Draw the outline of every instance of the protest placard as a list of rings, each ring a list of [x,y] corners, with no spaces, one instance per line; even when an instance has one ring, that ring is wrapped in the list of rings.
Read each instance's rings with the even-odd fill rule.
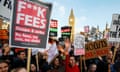
[[[120,14],[113,14],[112,21],[110,29],[109,40],[111,42],[120,42]]]
[[[84,55],[85,53],[85,37],[83,35],[77,34],[75,35],[74,44],[74,55]]]
[[[108,54],[109,50],[110,47],[109,47],[106,39],[100,39],[102,40],[97,40],[93,42],[89,42],[86,44],[85,45],[85,59],[89,59],[98,57],[99,56],[106,56],[104,55]]]
[[[12,12],[12,17],[13,15],[11,23],[10,40],[10,42],[11,46],[15,47],[28,48],[46,48],[47,41],[48,37],[49,33],[48,35],[49,29],[49,21],[51,10],[51,6],[53,5],[46,3],[40,2],[36,0],[32,1],[33,2],[29,1],[19,0],[15,0],[14,3],[14,8]]]
[[[4,19],[9,21],[10,19],[11,13],[13,6],[14,0],[0,0],[0,17]]]

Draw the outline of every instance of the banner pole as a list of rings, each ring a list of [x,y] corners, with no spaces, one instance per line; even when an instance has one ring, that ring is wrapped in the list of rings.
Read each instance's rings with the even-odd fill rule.
[[[87,70],[85,59],[85,56],[83,56],[83,63],[85,71],[86,72]]]
[[[31,59],[31,50],[32,49],[28,48],[28,52],[27,63],[27,72],[30,72],[30,65],[31,61],[30,63]]]
[[[109,63],[108,66],[108,72],[111,72],[110,65]]]
[[[112,63],[114,63],[115,58],[117,49],[119,46],[119,42],[118,42],[115,47],[114,50],[113,58],[112,59]]]
[[[81,72],[82,72],[82,56],[80,56],[80,68]]]
[[[37,72],[39,72],[39,63],[38,58],[38,54],[36,54],[36,62],[37,68]]]

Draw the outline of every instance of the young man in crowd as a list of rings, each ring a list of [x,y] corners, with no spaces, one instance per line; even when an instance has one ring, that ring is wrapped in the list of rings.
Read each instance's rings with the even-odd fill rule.
[[[27,63],[26,60],[26,54],[24,50],[23,51],[19,51],[17,54],[17,57],[14,58],[12,65],[13,68],[24,67],[26,68]]]
[[[68,39],[65,39],[64,44],[65,44],[65,48],[64,49],[62,48],[58,48],[61,52],[65,54],[66,58],[65,59],[65,72],[80,72],[80,70],[77,64],[76,63],[75,56],[70,56],[69,54],[71,46],[71,44],[70,39],[66,38]]]
[[[115,72],[114,69],[112,62],[113,52],[110,50],[106,56],[104,60],[102,57],[99,57],[99,62],[97,64],[97,72],[109,72],[109,71],[111,72]]]
[[[0,63],[0,72],[9,72],[9,65],[7,61],[1,60]]]
[[[89,68],[88,66],[88,71],[86,72],[96,72],[97,66],[96,64],[90,64]]]

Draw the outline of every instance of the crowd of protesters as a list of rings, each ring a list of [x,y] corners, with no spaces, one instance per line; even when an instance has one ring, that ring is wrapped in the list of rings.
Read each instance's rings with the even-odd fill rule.
[[[82,68],[81,65],[80,60],[80,56],[74,56],[74,47],[71,43],[69,38],[64,39],[64,41],[62,42],[58,40],[58,41],[51,38],[49,38],[49,44],[53,45],[54,44],[55,44],[58,50],[59,53],[49,64],[47,60],[48,56],[47,50],[46,50],[43,52],[39,52],[37,53],[38,57],[38,65],[37,62],[35,55],[32,55],[31,57],[30,68],[30,72],[82,72],[80,71],[85,72],[120,72],[120,49],[118,48],[116,53],[115,60],[112,62],[114,50],[115,46],[112,46],[109,51],[107,55],[102,57],[100,56],[97,57],[97,58],[86,60],[85,61],[86,64],[82,63]],[[28,49],[18,48],[13,48],[8,45],[10,44],[6,42],[3,44],[1,44],[0,51],[0,72],[27,72],[27,61]]]

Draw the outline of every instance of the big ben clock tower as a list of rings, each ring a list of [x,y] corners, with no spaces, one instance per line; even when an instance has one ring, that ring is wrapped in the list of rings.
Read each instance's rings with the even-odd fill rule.
[[[74,30],[75,26],[74,28],[75,24],[74,26],[75,22],[75,20],[73,10],[72,8],[70,13],[69,20],[69,24],[72,28],[71,33],[71,42],[75,41],[74,40],[74,32],[75,28]]]

